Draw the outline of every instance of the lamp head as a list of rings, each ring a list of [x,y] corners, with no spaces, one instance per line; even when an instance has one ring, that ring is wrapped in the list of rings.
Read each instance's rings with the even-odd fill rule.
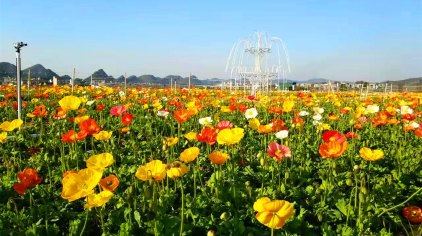
[[[16,42],[14,45],[15,49],[19,50],[21,48],[25,46],[27,46],[27,44],[22,42]]]

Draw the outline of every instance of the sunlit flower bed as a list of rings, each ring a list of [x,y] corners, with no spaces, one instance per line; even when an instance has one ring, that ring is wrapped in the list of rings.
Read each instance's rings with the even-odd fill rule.
[[[41,87],[28,90],[23,87],[22,120],[17,119],[16,87],[4,86],[0,88],[0,235],[271,235],[419,235],[422,231],[422,93],[373,94],[365,98],[356,93],[274,92],[268,95],[249,96],[238,92],[199,89],[179,90],[140,88],[135,89],[76,87],[72,95],[70,87]]]

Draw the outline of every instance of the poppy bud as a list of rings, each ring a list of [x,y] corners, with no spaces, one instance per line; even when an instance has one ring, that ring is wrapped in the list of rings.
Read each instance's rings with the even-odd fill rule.
[[[224,212],[220,215],[220,219],[222,220],[226,220],[229,219],[230,215],[228,212]]]

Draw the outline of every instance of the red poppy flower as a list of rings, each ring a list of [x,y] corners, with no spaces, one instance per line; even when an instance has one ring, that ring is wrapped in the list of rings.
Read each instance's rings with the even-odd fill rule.
[[[255,96],[253,95],[249,95],[248,98],[248,100],[253,101],[255,98]]]
[[[216,142],[217,134],[217,133],[214,128],[208,127],[206,127],[201,130],[201,133],[196,134],[197,140],[201,142],[205,142],[211,145],[212,145]]]
[[[27,168],[17,174],[17,178],[19,179],[19,183],[14,184],[14,189],[19,195],[25,194],[27,188],[31,188],[34,187],[40,183],[41,183],[42,179],[42,178],[38,176],[38,172],[34,169]]]
[[[416,206],[408,206],[404,208],[403,207],[402,214],[408,221],[414,224],[421,224],[422,222],[422,210],[420,207]]]
[[[348,134],[347,132],[345,136],[350,139],[351,138],[357,138],[358,136],[358,134],[354,132],[348,132]]]
[[[69,130],[67,133],[63,134],[61,139],[62,141],[67,143],[71,143],[75,142],[79,140],[83,140],[88,134],[87,132],[83,130],[77,133],[73,130]]]
[[[411,121],[416,119],[416,115],[407,113],[408,114],[404,114],[402,117],[403,120]]]
[[[25,184],[21,183],[17,183],[13,185],[13,189],[16,190],[14,191],[20,195],[22,195],[26,193],[27,188]]]
[[[123,115],[121,121],[122,119],[122,123],[125,125],[129,125],[128,124],[132,123],[133,119],[133,115],[129,113],[127,113]]]
[[[217,125],[216,126],[217,129],[222,130],[227,128],[231,128],[233,127],[233,123],[229,122],[231,121],[224,120],[223,121],[219,121]]]
[[[329,130],[331,131],[325,131],[322,135],[322,139],[323,139],[325,143],[332,141],[336,141],[340,143],[341,145],[345,140],[346,142],[346,138],[345,135],[337,131]]]
[[[80,123],[79,124],[79,128],[84,131],[89,135],[95,134],[99,132],[101,129],[98,125],[95,120],[90,118],[90,119],[85,120]]]
[[[104,110],[105,106],[104,104],[98,104],[97,106],[96,104],[96,109],[97,111],[101,111]]]
[[[238,108],[239,112],[244,113],[245,113],[248,107],[246,107],[248,106],[244,104],[240,104],[239,106],[239,110]]]
[[[340,113],[344,114],[348,114],[350,111],[350,110],[342,108],[340,109]]]
[[[235,111],[237,109],[236,105],[230,105],[229,108],[231,111]]]

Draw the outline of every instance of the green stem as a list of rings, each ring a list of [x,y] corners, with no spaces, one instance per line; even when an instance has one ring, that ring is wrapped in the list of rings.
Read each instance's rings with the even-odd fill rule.
[[[183,235],[183,231],[184,217],[184,197],[183,184],[182,180],[180,180],[181,196],[181,201],[182,199],[181,205],[182,203],[181,210],[181,218],[180,231],[179,235],[181,236]]]
[[[196,176],[198,168],[198,158],[196,161],[196,165],[193,172],[194,176],[194,199],[196,199],[196,193],[197,189]]]
[[[380,213],[377,217],[379,217],[385,213],[394,209],[404,204],[410,200],[417,194],[421,191],[422,191],[422,187],[420,188],[408,198],[404,201],[388,209],[387,209]]]
[[[100,212],[100,216],[102,231],[104,235],[105,232],[104,224],[103,213],[103,207],[101,207]]]
[[[85,230],[88,218],[89,212],[90,209],[89,209],[87,210],[86,211],[86,215],[84,224],[80,234],[80,236],[82,236]]]

